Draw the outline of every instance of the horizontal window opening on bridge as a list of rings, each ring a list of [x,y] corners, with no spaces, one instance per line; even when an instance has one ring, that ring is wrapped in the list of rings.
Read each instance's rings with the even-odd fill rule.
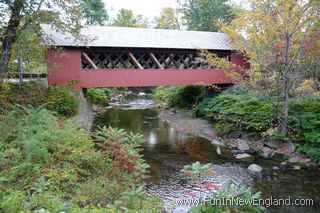
[[[124,50],[121,49],[117,50],[110,49],[106,49],[90,50],[86,49],[82,50],[81,57],[82,68],[85,69],[153,69],[210,69],[215,68],[207,64],[204,60],[199,58],[197,51],[183,50],[153,50],[149,49],[145,50],[130,49]],[[230,58],[230,52],[226,51],[216,53],[222,57],[226,57]]]

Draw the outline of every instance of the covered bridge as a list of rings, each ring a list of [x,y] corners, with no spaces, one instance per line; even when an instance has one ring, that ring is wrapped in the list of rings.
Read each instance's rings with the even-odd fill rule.
[[[207,65],[202,61],[198,60],[197,49],[206,49],[217,54],[222,57],[226,57],[236,65],[246,67],[248,65],[242,56],[236,53],[228,42],[228,38],[226,34],[213,32],[205,32],[153,29],[118,27],[96,26],[92,26],[82,29],[81,34],[89,41],[83,42],[78,42],[69,35],[58,33],[47,26],[43,26],[44,32],[52,37],[51,45],[64,48],[63,54],[56,54],[53,50],[48,51],[46,57],[49,71],[48,80],[49,85],[61,85],[73,80],[79,81],[77,88],[121,87],[154,86],[187,85],[200,83],[211,84],[229,84],[233,81],[226,76],[224,72]]]

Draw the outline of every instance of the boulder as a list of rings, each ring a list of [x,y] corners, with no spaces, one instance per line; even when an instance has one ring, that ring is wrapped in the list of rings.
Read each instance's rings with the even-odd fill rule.
[[[247,169],[250,174],[257,174],[261,173],[262,169],[263,168],[256,164],[251,164]]]
[[[227,145],[232,148],[238,148],[238,144],[237,140],[233,139],[229,139],[228,141],[227,139]]]
[[[220,155],[222,154],[220,147],[221,146],[217,146],[216,151],[217,154]]]
[[[264,145],[274,149],[278,148],[280,146],[280,142],[276,140],[269,139],[269,140],[263,142]]]
[[[277,161],[281,161],[286,160],[288,159],[288,155],[286,153],[280,152],[277,150],[273,152],[270,156],[270,158]]]
[[[273,165],[272,170],[279,170],[280,168],[276,166],[274,166]]]
[[[216,146],[225,147],[226,146],[224,142],[218,139],[216,139],[212,141],[211,140],[211,144]]]
[[[138,95],[139,96],[145,96],[147,94],[143,92],[139,92]]]
[[[250,148],[248,142],[242,139],[237,139],[238,147],[239,150],[244,151],[248,151]]]
[[[294,144],[290,141],[282,143],[280,147],[277,149],[276,150],[277,152],[287,154],[285,155],[290,155],[294,153],[295,149],[295,148]]]
[[[240,150],[233,149],[232,148],[231,153],[235,154],[239,154],[244,153],[244,152]]]
[[[254,141],[250,144],[250,148],[251,152],[258,153],[261,157],[266,158],[268,158],[273,154],[274,150],[268,147],[263,146],[263,143],[259,141]]]
[[[295,149],[295,148],[294,144],[290,141],[288,141],[284,143],[283,147],[290,153],[294,153]]]
[[[273,154],[274,150],[268,147],[262,147],[259,151],[258,149],[258,153],[261,157],[266,158],[270,158]]]
[[[238,154],[236,155],[236,159],[245,159],[253,157],[252,156],[246,153],[241,153],[243,154]]]
[[[292,156],[294,157],[290,157],[288,160],[288,164],[291,166],[305,166],[309,164],[311,160],[308,158],[306,158],[298,156]]]

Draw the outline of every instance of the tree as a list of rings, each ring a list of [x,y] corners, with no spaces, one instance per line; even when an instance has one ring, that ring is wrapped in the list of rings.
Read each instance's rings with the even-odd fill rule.
[[[82,0],[82,5],[85,18],[86,19],[86,23],[90,25],[104,25],[107,20],[108,20],[108,16],[107,12],[105,8],[105,3],[100,0]]]
[[[140,15],[134,15],[133,11],[131,10],[126,9],[122,8],[117,14],[117,18],[113,21],[112,25],[114,26],[133,27],[146,28],[148,25],[148,20],[142,17],[144,16]]]
[[[268,97],[269,101],[273,104],[278,113],[279,126],[278,130],[283,136],[287,136],[289,132],[288,121],[290,117],[289,113],[290,101],[297,98],[302,95],[312,94],[317,90],[316,85],[317,81],[316,76],[319,71],[320,60],[319,56],[320,52],[320,47],[319,38],[320,32],[318,26],[320,9],[318,0],[308,0],[304,1],[294,0],[251,0],[251,11],[245,11],[232,21],[231,25],[223,25],[222,30],[227,33],[233,46],[244,54],[248,56],[251,66],[248,72],[249,78],[243,80],[244,85],[248,86],[252,94]]]
[[[188,30],[207,31],[218,31],[219,27],[218,26],[218,21],[228,22],[232,20],[234,16],[232,7],[228,4],[228,0],[180,0],[180,10],[182,13],[182,18],[186,25]]]
[[[76,38],[80,38],[79,33],[81,28],[82,14],[81,12],[82,8],[81,2],[77,0],[67,0],[63,1],[57,0],[6,0],[0,2],[0,12],[2,19],[0,23],[1,43],[0,55],[1,59],[0,64],[0,82],[3,80],[4,74],[8,71],[10,62],[14,62],[11,57],[15,55],[24,56],[29,52],[38,48],[38,46],[44,46],[40,44],[40,40],[44,41],[50,37],[44,37],[41,29],[40,24],[45,23],[49,24],[56,30],[60,32],[64,31],[72,34]],[[30,45],[31,41],[36,43]],[[14,52],[19,52],[19,54],[14,54]],[[13,50],[16,46],[17,50]]]
[[[180,28],[177,15],[175,10],[174,9],[169,7],[166,7],[162,9],[160,13],[160,16],[156,17],[155,17],[154,21],[155,25],[155,28],[160,29],[178,29]]]

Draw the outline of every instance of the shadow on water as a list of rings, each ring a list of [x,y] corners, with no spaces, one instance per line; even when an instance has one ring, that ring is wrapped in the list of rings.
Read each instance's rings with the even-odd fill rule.
[[[288,198],[289,196],[294,199],[307,198],[312,198],[314,202],[314,206],[278,206],[267,208],[271,212],[319,212],[320,204],[320,193],[319,171],[294,171],[286,170],[272,171],[272,166],[279,166],[279,162],[275,162],[263,159],[256,156],[250,161],[239,161],[234,158],[234,154],[231,150],[226,148],[222,149],[222,155],[218,155],[214,146],[210,142],[205,139],[191,136],[175,130],[166,123],[163,123],[158,119],[159,109],[152,108],[154,105],[151,99],[140,99],[120,106],[107,109],[95,119],[95,126],[109,126],[121,128],[129,131],[142,133],[145,137],[146,142],[144,146],[144,155],[147,162],[151,166],[150,177],[147,181],[148,192],[160,196],[164,201],[168,207],[174,205],[177,198],[192,198],[192,193],[197,194],[199,190],[196,185],[183,176],[180,171],[184,165],[197,161],[214,164],[215,175],[204,178],[204,181],[211,182],[221,186],[230,180],[239,186],[252,186],[255,191],[262,191],[264,198]],[[253,162],[260,165],[264,168],[262,177],[258,178],[251,178],[246,171],[245,168]],[[174,207],[174,212],[186,212],[191,207],[181,206]],[[214,191],[206,191],[203,195],[208,195]]]

